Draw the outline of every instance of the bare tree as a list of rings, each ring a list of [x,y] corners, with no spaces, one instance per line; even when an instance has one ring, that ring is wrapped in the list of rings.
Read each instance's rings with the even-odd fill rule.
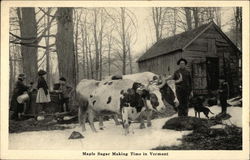
[[[184,10],[186,14],[185,17],[186,15],[186,19],[187,29],[190,30],[192,29],[192,22],[191,9],[190,7],[185,7]]]
[[[26,40],[22,39],[22,43],[31,43],[31,41],[37,38],[37,29],[35,13],[35,8],[17,8],[17,14],[19,19],[20,33],[20,37],[24,37],[23,38],[27,37],[31,37],[31,38]],[[21,48],[22,59],[23,67],[23,71],[26,75],[27,76],[26,81],[28,82],[35,81],[35,80],[37,76],[38,65],[37,64],[37,48],[35,47],[31,47],[22,45]],[[37,42],[34,42],[35,45],[37,45]]]
[[[220,7],[216,7],[215,10],[215,12],[216,16],[215,14],[216,18],[216,22],[219,27],[221,27],[221,8]]]
[[[92,46],[91,42],[87,43],[89,44],[89,48],[88,46],[89,52],[88,51],[89,55],[90,67],[90,75],[91,77],[89,78],[94,79],[94,65],[92,57],[92,51],[91,53]]]
[[[50,25],[46,27],[48,27],[48,29],[46,33],[47,37],[45,37],[46,51],[45,49],[46,61],[46,71],[48,72],[47,77],[47,82],[49,82],[49,84],[51,84],[52,81],[51,80],[50,75],[51,77],[50,64],[50,35],[49,37],[50,33],[50,28],[51,26]],[[44,16],[44,24],[47,25],[50,23],[50,21],[51,17],[49,15],[45,15],[47,16]],[[51,8],[48,8],[48,14],[52,13],[51,12]],[[50,85],[48,85],[50,86],[52,85]]]
[[[39,59],[37,59],[38,55],[37,54],[38,48],[41,48],[47,50],[55,45],[53,44],[52,44],[48,46],[43,46],[39,45],[39,44],[44,37],[54,36],[52,35],[48,35],[47,32],[49,29],[52,23],[55,18],[55,16],[46,24],[42,21],[46,16],[48,13],[44,11],[44,14],[41,15],[37,17],[37,13],[35,12],[35,8],[15,8],[16,12],[17,18],[13,17],[16,22],[18,23],[18,27],[14,30],[10,30],[9,35],[10,33],[10,43],[12,44],[21,45],[22,70],[27,76],[26,82],[36,81],[38,66],[38,62],[42,60],[42,58],[44,62],[44,58],[47,52],[45,50],[45,54]]]
[[[121,7],[120,10],[121,8],[121,15],[120,13],[121,19],[121,33],[122,31],[121,35],[122,45],[122,49],[123,61],[122,74],[125,75],[126,73],[126,55],[127,57],[125,40],[126,39],[125,36],[126,36],[125,33],[125,25],[126,21],[125,12],[125,8]]]
[[[113,30],[111,30],[109,35],[108,36],[107,40],[108,44],[108,74],[110,77],[111,73],[111,52],[113,40],[112,39],[112,34]]]
[[[85,50],[86,54],[85,55],[86,59],[87,71],[87,78],[90,78],[90,66],[89,62],[91,61],[91,59],[89,60],[89,56],[87,55],[91,54],[89,52],[89,40],[87,30],[86,23],[86,19],[85,21],[85,25],[83,26],[85,26],[84,30],[85,36]]]
[[[236,7],[234,11],[235,21],[236,26],[235,24],[235,29],[236,45],[237,47],[241,48],[242,34],[242,8],[240,7]]]
[[[136,41],[137,37],[137,19],[133,12],[131,11],[127,8],[122,7],[118,9],[120,10],[112,10],[115,12],[110,14],[108,12],[109,17],[113,20],[114,24],[114,30],[117,32],[113,35],[117,35],[118,38],[115,38],[116,36],[113,37],[114,46],[113,47],[114,52],[117,56],[118,60],[119,60],[122,62],[122,66],[121,68],[122,74],[126,75],[126,69],[128,57],[128,46],[130,45],[131,48],[132,38],[133,36],[133,41]],[[111,63],[114,65],[120,69],[120,68],[119,64]],[[130,41],[127,40],[131,37]]]
[[[158,40],[162,39],[163,29],[165,21],[165,17],[166,9],[161,7],[153,7],[152,10],[152,17],[154,25],[156,40],[156,41],[160,41]]]
[[[104,28],[106,21],[106,17],[104,17],[104,12],[102,8],[101,10],[101,18],[100,16],[101,20],[100,21],[101,25],[99,33],[99,55],[100,61],[98,62],[100,62],[99,66],[100,64],[99,80],[103,79],[102,78],[103,67],[102,69],[103,65],[103,40],[104,32]]]
[[[131,45],[130,40],[129,38],[127,41],[128,42],[127,46],[128,50],[129,64],[130,70],[130,74],[134,73],[133,72],[132,61],[131,49]]]
[[[74,51],[75,68],[75,83],[76,85],[79,81],[79,63],[78,58],[79,56],[78,51],[78,47],[79,31],[79,20],[80,22],[82,12],[78,12],[75,8],[74,10],[74,24],[75,28],[74,41],[74,49],[75,53]]]
[[[76,85],[74,80],[75,74],[74,76],[75,71],[74,56],[74,49],[73,30],[73,8],[58,8],[57,19],[57,26],[56,43],[57,55],[58,59],[59,73],[60,76],[64,76],[67,80],[70,85],[75,87]]]
[[[95,49],[95,54],[96,52],[95,58],[96,56],[95,61],[96,65],[95,66],[95,79],[98,79],[99,65],[99,59],[100,61],[99,54],[99,48],[98,37],[97,33],[98,35],[97,31],[98,33],[97,29],[97,25],[98,13],[97,14],[98,10],[95,8],[93,12],[94,12],[94,16],[93,29]]]
[[[88,13],[86,11],[82,14],[84,14],[84,18],[82,19],[81,20],[81,30],[82,44],[81,42],[82,46],[81,45],[82,49],[82,60],[83,76],[85,78],[90,78],[90,74],[89,57],[89,53],[88,55],[89,49],[88,50],[89,44],[89,34],[87,28],[87,17]]]
[[[83,23],[82,21],[81,27],[81,31],[82,41],[82,64],[83,74],[83,78],[86,78],[87,76],[87,75],[86,72],[87,74],[86,67],[86,53],[87,55],[85,48],[86,50],[85,43],[86,39],[86,35],[84,31],[84,27],[85,19]]]
[[[199,8],[198,7],[194,7],[193,9],[192,7],[194,20],[195,25],[194,25],[196,29],[200,24],[199,19]]]

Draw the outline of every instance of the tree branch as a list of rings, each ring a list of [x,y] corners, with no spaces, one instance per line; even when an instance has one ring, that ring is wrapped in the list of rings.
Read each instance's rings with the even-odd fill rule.
[[[44,11],[41,7],[38,7],[40,11],[42,11],[45,15],[55,18],[56,15],[53,15],[49,14],[49,13],[51,9],[50,7],[48,12]]]
[[[20,39],[21,40],[35,40],[37,38],[35,37],[20,37],[10,32],[9,33],[9,34],[16,38]]]
[[[45,49],[48,47],[44,46],[43,46],[32,43],[18,42],[17,43],[14,39],[14,41],[9,41],[10,43],[23,45],[29,47],[41,48]],[[49,48],[54,46],[56,44],[53,44],[48,46]]]
[[[45,17],[45,14],[39,18],[36,23],[38,25],[41,20]]]
[[[43,37],[49,28],[50,28],[53,21],[56,17],[57,15],[57,10],[56,12],[50,21],[47,25],[47,26],[43,31],[39,37],[37,38],[37,42],[40,42]]]

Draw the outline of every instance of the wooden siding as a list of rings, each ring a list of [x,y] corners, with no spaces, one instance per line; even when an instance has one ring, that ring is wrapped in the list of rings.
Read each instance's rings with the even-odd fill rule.
[[[158,74],[164,74],[169,75],[174,73],[174,71],[178,69],[177,62],[181,57],[181,52],[176,52],[178,53],[169,54],[171,55],[162,56],[147,60],[139,63],[139,69],[141,72],[148,71]]]

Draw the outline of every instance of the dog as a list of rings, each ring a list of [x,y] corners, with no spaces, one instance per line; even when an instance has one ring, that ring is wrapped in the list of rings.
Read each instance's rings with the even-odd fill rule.
[[[204,98],[200,96],[201,97],[193,97],[190,101],[190,105],[194,107],[195,115],[196,118],[197,116],[197,112],[198,114],[199,119],[200,117],[200,112],[204,112],[203,113],[209,120],[209,113],[214,114],[214,113],[210,111],[210,109],[204,106],[203,103],[205,100]]]

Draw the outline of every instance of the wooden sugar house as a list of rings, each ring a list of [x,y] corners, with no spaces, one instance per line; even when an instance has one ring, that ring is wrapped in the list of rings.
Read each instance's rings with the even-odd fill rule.
[[[241,85],[241,61],[242,53],[236,46],[222,31],[214,22],[210,22],[192,30],[184,32],[174,36],[163,39],[157,42],[150,48],[137,60],[140,72],[149,71],[162,75],[166,74],[167,75],[173,74],[179,67],[176,63],[181,58],[185,58],[188,62],[187,68],[191,72],[193,80],[193,90],[195,94],[200,95],[206,94],[210,91],[216,90],[219,85],[219,77],[224,76],[228,82],[229,88],[230,96],[235,96],[233,95],[239,94],[239,85]]]

